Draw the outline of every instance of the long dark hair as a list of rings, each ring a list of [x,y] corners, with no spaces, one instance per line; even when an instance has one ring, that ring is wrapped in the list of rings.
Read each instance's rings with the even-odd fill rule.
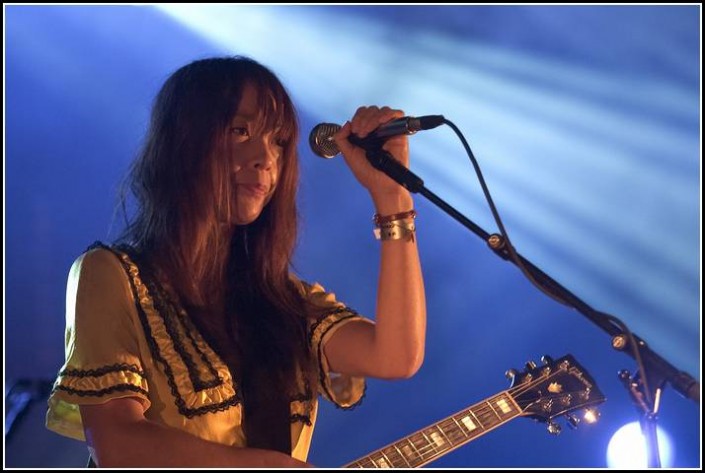
[[[168,78],[156,98],[144,147],[131,167],[127,182],[136,202],[136,213],[119,240],[133,247],[165,275],[181,302],[231,366],[246,363],[264,365],[282,390],[293,395],[302,389],[296,378],[296,367],[300,368],[309,384],[315,379],[306,340],[304,315],[308,309],[289,272],[297,235],[296,197],[299,171],[297,154],[298,128],[295,109],[285,88],[269,69],[249,58],[237,56],[197,60],[179,69]],[[217,215],[225,200],[228,184],[220,185],[227,170],[215,151],[238,108],[244,87],[249,84],[257,90],[260,111],[265,129],[276,130],[284,149],[275,192],[259,217],[252,223],[225,233]]]

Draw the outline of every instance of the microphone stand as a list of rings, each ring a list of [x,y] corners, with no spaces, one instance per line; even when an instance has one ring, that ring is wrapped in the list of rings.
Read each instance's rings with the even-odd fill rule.
[[[612,348],[640,358],[645,373],[637,373],[633,376],[626,370],[620,371],[618,375],[628,391],[640,415],[640,422],[647,444],[649,467],[660,467],[660,461],[656,433],[656,423],[661,392],[666,382],[670,383],[675,390],[685,397],[699,404],[700,398],[699,383],[689,374],[677,369],[648,347],[642,339],[634,334],[626,333],[621,324],[616,323],[615,318],[592,308],[519,254],[514,252],[521,263],[542,286],[582,314],[612,337]],[[484,240],[499,257],[518,265],[510,255],[505,239],[501,235],[488,233],[425,187],[422,179],[400,163],[379,144],[366,147],[366,156],[371,165],[384,173],[411,192],[421,194],[457,221]],[[635,342],[634,348],[630,339]]]

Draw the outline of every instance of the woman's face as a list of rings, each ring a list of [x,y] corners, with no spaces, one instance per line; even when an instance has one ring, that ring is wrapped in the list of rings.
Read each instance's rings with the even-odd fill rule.
[[[230,161],[232,194],[227,220],[231,225],[247,225],[255,220],[269,201],[275,189],[283,157],[284,149],[275,130],[265,130],[258,104],[257,90],[249,84],[244,87],[242,97],[236,114],[231,121],[225,135],[227,157]]]

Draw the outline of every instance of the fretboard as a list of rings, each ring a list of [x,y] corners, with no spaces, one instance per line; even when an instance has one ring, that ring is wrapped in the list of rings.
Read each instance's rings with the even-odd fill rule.
[[[415,468],[423,466],[512,419],[523,413],[507,390],[493,397],[485,400],[446,418],[437,423],[420,430],[396,442],[382,448],[345,466],[345,468]]]

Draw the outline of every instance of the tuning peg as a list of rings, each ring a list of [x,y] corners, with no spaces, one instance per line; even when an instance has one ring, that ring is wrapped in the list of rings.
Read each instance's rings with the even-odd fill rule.
[[[546,365],[550,365],[553,364],[553,358],[548,355],[544,355],[540,358],[542,362],[543,363]]]
[[[548,432],[553,435],[558,435],[560,434],[562,429],[561,428],[558,424],[552,421],[549,421],[547,428]]]
[[[586,401],[590,398],[591,394],[591,389],[589,388],[585,388],[585,389],[579,392],[578,393],[579,398],[585,401]]]
[[[508,369],[505,373],[505,377],[511,381],[514,381],[515,378],[518,373],[518,372],[516,369],[512,368],[510,369]]]
[[[529,361],[526,362],[525,367],[530,371],[535,369],[537,365],[534,361],[529,360]]]
[[[566,394],[561,396],[560,399],[561,404],[565,406],[570,406],[572,403],[572,396],[570,393],[566,393]]]
[[[579,418],[574,414],[570,413],[565,416],[566,417],[568,426],[572,429],[577,429],[578,426],[580,422],[580,418]]]

